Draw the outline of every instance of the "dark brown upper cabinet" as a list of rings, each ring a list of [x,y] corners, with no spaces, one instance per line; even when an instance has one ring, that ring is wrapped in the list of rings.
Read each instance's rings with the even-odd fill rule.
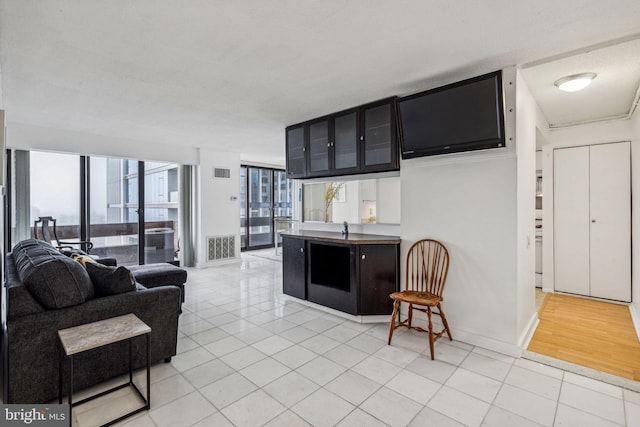
[[[338,176],[372,172],[399,170],[398,143],[397,139],[395,97],[343,111],[296,125],[287,127],[287,178],[305,178]],[[304,137],[303,146],[300,146],[300,136]],[[304,158],[304,167],[299,163]]]

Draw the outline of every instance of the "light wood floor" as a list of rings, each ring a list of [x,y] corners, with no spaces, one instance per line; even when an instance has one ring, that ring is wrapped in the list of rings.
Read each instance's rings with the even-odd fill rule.
[[[538,314],[540,322],[527,350],[640,382],[640,344],[627,306],[556,294],[549,294],[543,303]]]

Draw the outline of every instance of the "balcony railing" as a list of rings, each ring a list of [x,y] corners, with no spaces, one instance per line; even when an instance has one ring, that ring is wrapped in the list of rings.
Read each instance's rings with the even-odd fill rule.
[[[139,240],[137,223],[112,223],[110,224],[95,224],[90,226],[90,239],[94,246],[90,254],[102,257],[113,257],[117,259],[119,265],[127,265],[138,264],[138,248]],[[178,241],[176,230],[177,223],[173,221],[154,221],[145,223],[145,263],[164,262],[172,262],[177,259]],[[80,225],[62,225],[56,227],[58,238],[63,241],[80,241],[79,233]],[[32,226],[31,236],[36,237]]]

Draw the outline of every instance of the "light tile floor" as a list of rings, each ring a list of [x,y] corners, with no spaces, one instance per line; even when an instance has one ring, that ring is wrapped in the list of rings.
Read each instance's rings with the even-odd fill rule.
[[[436,343],[436,361],[430,361],[426,335],[398,329],[392,347],[385,345],[389,324],[359,324],[301,304],[281,294],[282,275],[280,262],[244,253],[240,263],[205,269],[190,269],[185,302],[180,320],[178,353],[169,364],[159,363],[152,367],[152,409],[120,424],[132,427],[157,426],[408,426],[640,426],[640,394],[524,359],[517,359],[459,342],[442,340]],[[74,425],[80,427],[96,425],[135,406],[137,402],[125,389],[75,409]],[[136,376],[140,381],[144,375],[140,371]]]

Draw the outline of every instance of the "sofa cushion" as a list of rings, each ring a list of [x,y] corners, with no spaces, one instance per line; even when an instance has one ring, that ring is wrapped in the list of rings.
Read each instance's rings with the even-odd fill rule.
[[[38,302],[47,309],[58,309],[77,305],[82,303],[93,296],[93,285],[85,269],[77,262],[69,258],[61,256],[31,266],[28,270],[24,272],[23,283]]]
[[[171,264],[165,263],[155,263],[151,264],[137,265],[129,266],[137,282],[141,283],[148,288],[167,285],[181,285],[185,283],[187,279],[187,271]]]
[[[93,283],[96,296],[108,296],[132,291],[136,289],[136,281],[130,271],[126,268],[122,266],[118,267],[107,266],[96,263],[88,262],[84,265]]]
[[[13,251],[16,269],[19,278],[22,282],[29,273],[32,267],[54,259],[64,257],[53,246],[45,242],[34,239],[29,239],[20,242],[14,246]]]

